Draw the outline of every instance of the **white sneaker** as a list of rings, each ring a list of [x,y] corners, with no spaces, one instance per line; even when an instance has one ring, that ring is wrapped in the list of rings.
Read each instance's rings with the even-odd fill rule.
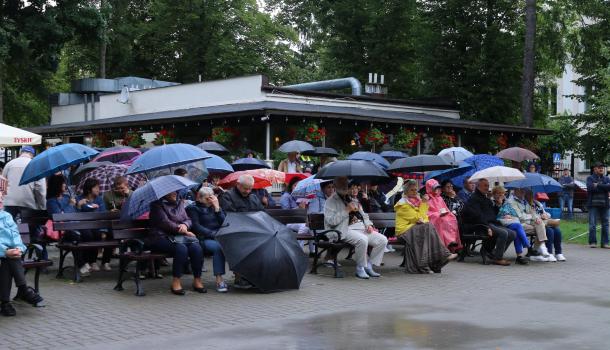
[[[92,263],[90,266],[90,271],[95,272],[100,271],[100,268],[98,264],[96,263]]]
[[[549,262],[557,262],[557,260],[555,256],[551,254],[550,253],[548,257],[547,257]]]
[[[544,262],[548,262],[549,261],[548,258],[540,255],[536,256],[530,256],[530,261]]]
[[[394,252],[396,251],[391,244],[387,244],[385,250],[386,248],[386,252]]]
[[[81,276],[89,276],[90,274],[90,269],[88,265],[89,264],[84,264],[79,270]]]
[[[556,254],[555,256],[556,260],[561,262],[565,262],[566,260],[565,256],[562,254]]]
[[[542,256],[546,256],[545,257],[549,255],[547,248],[543,242],[538,248],[538,250]]]
[[[109,263],[104,263],[102,266],[103,270],[106,271],[111,271],[112,269]]]

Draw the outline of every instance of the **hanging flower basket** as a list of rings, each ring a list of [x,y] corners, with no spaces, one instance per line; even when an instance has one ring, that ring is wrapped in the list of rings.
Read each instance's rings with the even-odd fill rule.
[[[326,135],[326,129],[317,125],[319,124],[314,123],[310,123],[300,128],[296,131],[296,137],[305,141],[319,144],[323,141]]]
[[[418,143],[422,136],[422,134],[414,131],[405,129],[401,129],[393,138],[393,144],[396,148],[409,150],[417,146]]]
[[[368,145],[373,147],[382,145],[388,142],[387,136],[383,132],[376,128],[372,128],[370,129],[366,129],[359,132],[360,142],[362,144]]]
[[[456,145],[457,138],[453,135],[441,134],[436,136],[435,135],[433,143],[435,152],[439,152],[443,149],[453,147]]]
[[[224,145],[232,145],[234,140],[239,136],[239,130],[231,127],[216,127],[212,129],[211,140]]]
[[[136,131],[126,131],[123,137],[122,145],[133,147],[138,147],[144,144],[145,144],[145,140],[143,138],[141,134]]]
[[[539,146],[537,138],[524,138],[519,142],[518,146],[529,150],[535,153],[539,152]]]
[[[102,132],[99,132],[93,135],[91,143],[92,143],[92,147],[99,148],[103,148],[110,147],[110,143],[111,144],[109,135],[106,134]]]
[[[176,139],[174,130],[161,129],[160,131],[156,133],[156,136],[154,140],[153,139],[153,144],[158,145],[162,145],[167,144],[176,143]]]
[[[504,149],[508,148],[508,136],[504,134],[498,136],[492,135],[490,138],[489,145],[490,151],[497,153],[498,152]]]

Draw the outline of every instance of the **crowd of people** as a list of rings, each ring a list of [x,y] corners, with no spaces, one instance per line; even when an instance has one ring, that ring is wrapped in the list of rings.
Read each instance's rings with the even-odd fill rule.
[[[249,175],[241,175],[233,188],[226,189],[218,186],[219,176],[213,174],[196,189],[172,192],[151,203],[149,215],[151,228],[145,243],[148,250],[172,256],[172,280],[170,290],[174,295],[186,295],[181,280],[185,273],[192,274],[192,290],[199,293],[207,293],[202,278],[204,255],[211,255],[216,291],[224,293],[230,289],[224,279],[226,264],[222,247],[215,237],[228,213],[261,211],[267,208],[306,209],[308,213],[324,214],[325,229],[340,231],[342,241],[352,244],[354,250],[355,276],[360,279],[378,278],[385,253],[389,251],[393,240],[401,240],[405,246],[405,271],[409,273],[440,273],[442,268],[466,248],[459,230],[483,230],[488,236],[481,245],[480,253],[484,261],[503,266],[512,264],[504,255],[512,244],[516,254],[515,264],[528,265],[530,261],[549,262],[566,261],[562,246],[562,236],[559,220],[552,219],[542,203],[536,200],[532,192],[526,189],[515,189],[509,192],[501,186],[493,186],[485,178],[472,183],[468,178],[459,184],[431,179],[422,185],[416,180],[407,180],[398,194],[384,193],[379,183],[350,181],[346,176],[319,183],[319,191],[305,197],[292,194],[302,177],[295,177],[289,181],[277,204],[266,189],[254,189],[254,178]],[[19,261],[26,249],[21,240],[15,223],[22,209],[47,210],[48,214],[105,211],[120,211],[132,193],[124,176],[114,178],[111,190],[101,194],[98,180],[90,178],[84,182],[81,193],[76,196],[69,189],[63,174],[56,174],[24,186],[16,186],[24,169],[35,154],[31,146],[22,147],[20,156],[6,165],[2,174],[10,181],[4,201],[4,210],[0,210],[0,295],[3,315],[14,315],[15,311],[10,302],[10,289],[13,279],[18,289],[18,297],[34,305],[39,304],[43,298],[26,284]],[[602,225],[601,248],[610,248],[608,240],[608,221],[610,181],[603,173],[603,164],[595,164],[594,172],[587,180],[591,232],[588,240],[592,247],[597,246],[595,227],[596,219],[600,218]],[[111,270],[112,249],[104,249],[98,266],[98,251],[75,253],[75,264],[82,275]],[[376,229],[367,214],[380,212],[395,212],[395,234],[390,238]],[[64,239],[84,242],[111,238],[112,233],[105,230],[64,231]],[[295,153],[289,153],[288,158],[280,163],[279,170],[288,173],[302,173],[304,168]],[[252,283],[235,272],[234,288],[253,288]],[[300,234],[312,234],[305,223],[287,225]],[[574,181],[567,173],[560,180],[568,193]],[[572,208],[567,196],[561,202]],[[185,171],[178,169],[173,174],[185,175]],[[308,249],[310,254],[314,253],[313,242]],[[332,264],[332,255],[325,258]],[[531,244],[528,235],[535,237]]]

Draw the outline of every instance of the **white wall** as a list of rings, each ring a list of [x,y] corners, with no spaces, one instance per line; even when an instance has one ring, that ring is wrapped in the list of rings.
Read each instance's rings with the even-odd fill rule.
[[[560,115],[566,113],[574,115],[586,112],[585,111],[585,103],[579,101],[575,98],[569,97],[571,95],[584,95],[585,91],[584,87],[577,85],[574,81],[580,78],[581,76],[573,70],[573,66],[570,64],[566,64],[562,77],[557,79],[557,114]]]

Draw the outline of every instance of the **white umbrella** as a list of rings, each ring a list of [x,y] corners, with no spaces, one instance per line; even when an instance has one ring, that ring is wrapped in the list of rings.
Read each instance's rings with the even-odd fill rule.
[[[513,168],[502,166],[494,166],[479,171],[475,173],[470,177],[470,181],[474,182],[481,179],[487,179],[490,183],[501,182],[507,182],[525,179],[525,175],[518,170]]]
[[[473,153],[467,150],[462,147],[452,147],[441,150],[437,155],[444,158],[449,162],[453,164],[457,164],[465,159],[473,156]]]
[[[0,147],[7,147],[29,145],[37,145],[41,144],[42,140],[42,136],[35,134],[31,132],[0,123]]]

